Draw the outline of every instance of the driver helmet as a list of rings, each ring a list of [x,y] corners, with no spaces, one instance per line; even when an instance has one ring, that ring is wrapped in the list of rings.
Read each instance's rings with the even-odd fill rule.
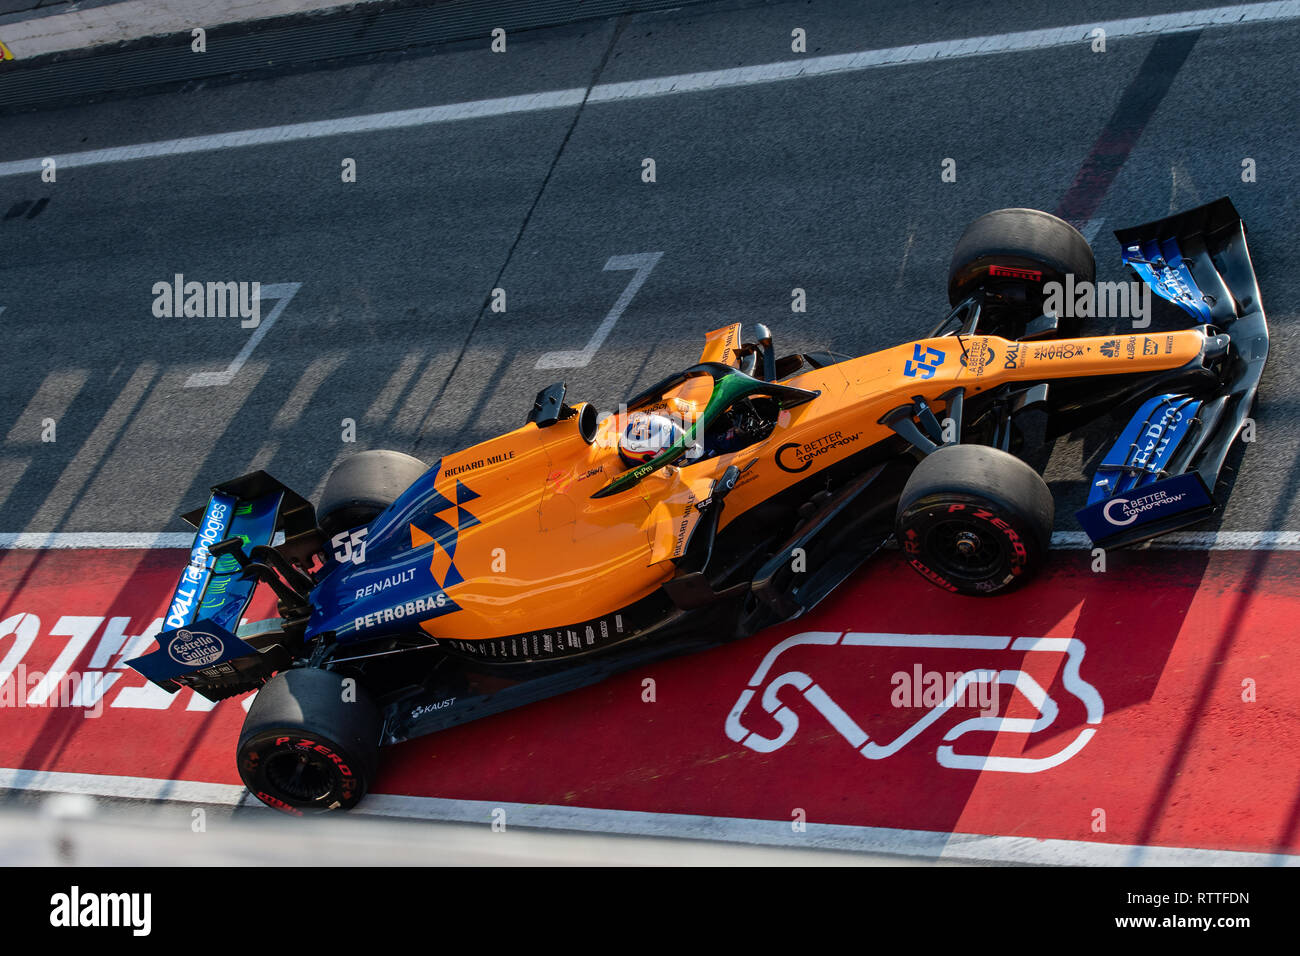
[[[619,453],[629,465],[634,466],[648,462],[670,447],[682,437],[683,429],[671,419],[663,415],[638,412],[634,412],[629,417],[619,439]]]

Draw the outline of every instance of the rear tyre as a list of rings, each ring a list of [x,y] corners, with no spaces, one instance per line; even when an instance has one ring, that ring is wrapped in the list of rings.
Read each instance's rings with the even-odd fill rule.
[[[344,460],[336,467],[327,480],[316,512],[317,524],[327,537],[367,524],[386,509],[416,480],[427,471],[428,466],[417,458],[392,450],[372,450],[358,453]]]
[[[272,678],[257,694],[245,720],[237,750],[238,770],[248,790],[268,806],[298,816],[354,807],[366,793],[377,769],[382,720],[380,709],[358,684],[347,684],[341,675],[315,668],[286,670]]]
[[[919,463],[906,484],[897,506],[896,533],[909,564],[930,582],[951,592],[974,596],[989,596],[1018,588],[1046,562],[1054,517],[1054,501],[1043,479],[1025,462],[1001,450],[979,445],[956,445],[940,448]]]
[[[987,294],[988,302],[981,315],[980,332],[1018,339],[1029,321],[1043,313],[1044,286],[1051,281],[1065,285],[1069,274],[1075,283],[1095,281],[1095,261],[1090,246],[1078,230],[1060,218],[1039,210],[1020,208],[994,210],[972,221],[955,246],[948,277],[949,300],[955,306],[982,288]],[[1082,320],[1076,317],[1060,317],[1057,335],[1067,337],[1078,335],[1082,329]]]

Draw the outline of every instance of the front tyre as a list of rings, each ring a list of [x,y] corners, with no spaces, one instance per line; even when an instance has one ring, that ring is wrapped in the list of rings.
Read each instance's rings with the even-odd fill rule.
[[[896,534],[909,564],[930,582],[951,592],[974,596],[989,596],[1015,589],[1035,574],[1046,561],[1053,525],[1054,501],[1043,479],[1028,464],[1001,450],[979,445],[952,445],[938,449],[919,463],[904,487],[897,509]]]
[[[1040,210],[1013,208],[992,211],[974,220],[958,239],[950,264],[948,279],[949,300],[954,306],[981,290],[987,293],[978,331],[1017,340],[1024,334],[1027,323],[1044,312],[1046,284],[1053,283],[1073,287],[1095,282],[1095,261],[1090,246],[1076,228],[1060,218]],[[1059,319],[1057,337],[1072,337],[1082,334],[1082,319],[1065,315]]]
[[[268,806],[298,816],[334,810],[346,810],[356,805],[366,793],[377,769],[382,720],[380,710],[361,687],[334,673],[314,668],[291,669],[275,676],[258,692],[248,713],[238,742],[237,759],[239,774],[250,792]]]

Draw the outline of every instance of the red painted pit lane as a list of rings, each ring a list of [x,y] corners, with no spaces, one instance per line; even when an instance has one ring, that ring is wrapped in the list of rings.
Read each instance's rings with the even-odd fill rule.
[[[931,587],[892,554],[878,559],[812,614],[744,641],[622,675],[599,685],[389,749],[377,793],[790,821],[797,808],[812,822],[1116,843],[1300,853],[1300,736],[1296,688],[1300,680],[1294,637],[1300,616],[1300,553],[1147,551],[1111,553],[1107,573],[1092,573],[1086,552],[1055,552],[1050,572],[1022,592],[985,601],[951,596]],[[13,671],[0,713],[0,767],[238,784],[232,756],[247,697],[208,707],[186,690],[170,698],[121,665],[132,641],[160,617],[184,556],[175,551],[0,551],[0,671]],[[968,722],[981,716],[975,692],[949,710],[928,699],[890,701],[917,670],[924,675],[997,671],[998,714],[1013,719],[995,733]],[[109,674],[98,718],[75,706],[34,707],[16,681],[49,670],[62,655],[67,671]],[[793,645],[770,655],[787,638],[813,632],[834,643]],[[755,690],[744,707],[727,722],[746,689]],[[647,678],[654,680],[654,702],[645,702]]]

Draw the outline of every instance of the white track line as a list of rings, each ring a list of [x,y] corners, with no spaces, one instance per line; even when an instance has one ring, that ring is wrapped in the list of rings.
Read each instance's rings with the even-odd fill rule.
[[[0,550],[190,549],[194,543],[192,532],[30,532],[26,533],[0,533]],[[1216,532],[1173,532],[1151,541],[1150,548],[1197,551],[1300,551],[1300,532],[1278,531],[1220,531]],[[1054,532],[1051,546],[1055,550],[1090,550],[1092,545],[1087,535],[1081,532]]]
[[[1220,531],[1216,532],[1173,532],[1152,540],[1148,546],[1159,549],[1222,551],[1300,551],[1300,532],[1267,531]],[[1052,548],[1060,550],[1090,549],[1094,546],[1084,532],[1055,532],[1052,536]]]
[[[188,549],[193,546],[194,534],[190,532],[153,533],[145,532],[115,532],[39,533],[0,533],[0,550],[131,549],[169,548]]]
[[[594,104],[766,84],[887,67],[1089,44],[1092,30],[1103,28],[1108,41],[1217,27],[1285,21],[1300,18],[1300,1],[1243,4],[1164,14],[902,46],[843,54],[811,57],[752,66],[677,75],[509,97],[200,136],[53,156],[59,168],[105,164],[232,148],[267,145],[317,138],[574,107],[586,102]],[[41,173],[41,157],[0,163],[0,176]]]
[[[191,549],[194,542],[194,532],[27,532],[23,533],[0,533],[0,550],[25,550],[164,549]],[[284,542],[283,532],[276,532],[271,542],[274,547]]]
[[[373,794],[352,813],[411,820],[491,824],[494,810],[504,809],[515,827],[638,836],[701,839],[754,845],[843,850],[937,860],[1047,865],[1236,866],[1249,865],[1300,866],[1300,856],[1284,854],[997,836],[861,826],[808,823],[806,832],[796,834],[788,821],[707,816]],[[0,768],[0,789],[81,794],[104,797],[224,805],[252,802],[242,786],[134,777]]]
[[[333,136],[419,126],[577,106],[582,103],[586,91],[581,88],[407,110],[178,139],[53,156],[58,169],[129,161],[241,147],[269,145]],[[0,176],[40,172],[40,158],[0,163]]]

